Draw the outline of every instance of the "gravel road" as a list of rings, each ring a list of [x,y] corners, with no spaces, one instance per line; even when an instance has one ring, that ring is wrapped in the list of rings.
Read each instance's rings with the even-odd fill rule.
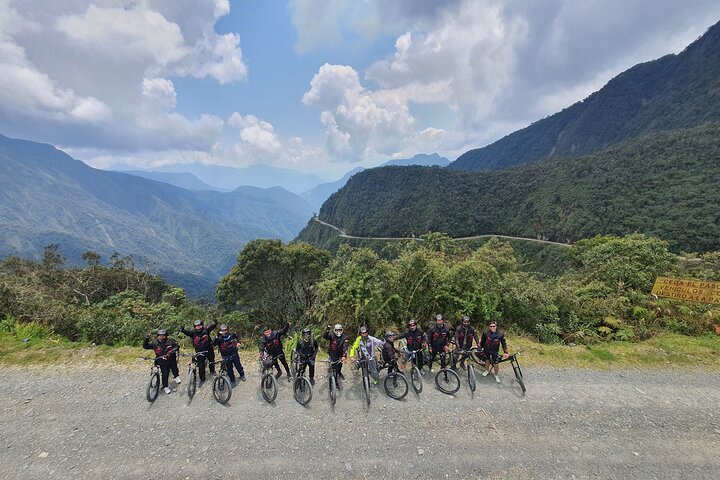
[[[0,381],[1,478],[333,478],[463,479],[468,478],[717,478],[720,471],[720,376],[695,373],[625,371],[607,372],[580,370],[526,369],[527,394],[523,396],[508,367],[499,386],[490,378],[481,378],[474,399],[465,384],[454,398],[438,392],[427,375],[423,392],[399,402],[386,397],[381,386],[373,391],[371,408],[365,410],[357,377],[348,374],[333,414],[328,399],[324,370],[321,366],[311,406],[303,408],[293,400],[290,385],[283,381],[275,404],[266,404],[259,394],[259,373],[252,367],[246,383],[239,383],[227,407],[213,400],[210,384],[202,387],[190,405],[183,385],[171,395],[161,394],[153,405],[143,398],[148,371],[139,368],[125,371],[81,367],[76,370],[5,370]]]

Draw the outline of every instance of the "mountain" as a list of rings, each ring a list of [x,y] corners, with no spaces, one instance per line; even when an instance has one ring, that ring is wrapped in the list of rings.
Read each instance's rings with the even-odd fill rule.
[[[302,197],[319,210],[326,199],[333,193],[343,187],[352,176],[364,170],[362,167],[357,167],[344,175],[342,178],[336,181],[321,184],[301,194]],[[419,154],[409,159],[399,159],[386,162],[380,165],[380,167],[387,166],[439,166],[444,167],[450,164],[449,160],[435,153],[431,154]]]
[[[436,166],[445,167],[451,164],[447,158],[441,156],[436,153],[431,154],[418,154],[409,159],[403,159],[391,160],[379,166]]]
[[[231,192],[193,191],[127,174],[94,169],[47,144],[11,139],[0,135],[0,254],[39,258],[46,244],[57,243],[69,260],[77,262],[84,251],[93,250],[106,258],[114,252],[124,255],[133,255],[138,265],[148,262],[151,271],[163,274],[167,280],[187,288],[190,295],[211,294],[218,279],[230,269],[238,252],[246,242],[263,236],[291,240],[312,214],[312,207],[301,198],[279,187],[270,188],[242,187]]]
[[[471,150],[460,156],[449,168],[459,170],[486,170],[533,162],[548,156],[578,156],[595,152],[622,141],[652,133],[692,127],[720,119],[720,22],[679,54],[665,56],[659,59],[634,66],[611,80],[601,89],[584,100],[482,148]]]
[[[343,188],[328,199],[320,210],[320,219],[346,230],[349,235],[379,237],[403,237],[433,231],[445,232],[456,238],[484,234],[498,234],[566,242],[603,234],[619,235],[640,232],[667,240],[674,251],[720,251],[720,188],[720,123],[714,122],[703,126],[632,139],[587,156],[558,158],[553,156],[533,163],[502,170],[471,172],[425,167],[389,167],[367,170],[354,175]],[[326,238],[327,234],[317,231],[317,222],[311,221],[298,238],[306,240]]]
[[[125,173],[177,186],[178,187],[190,190],[218,190],[218,189],[201,181],[195,176],[187,172],[174,173],[170,172],[162,172],[139,170],[121,171],[121,173]]]
[[[230,191],[240,186],[253,186],[263,188],[279,186],[291,192],[299,194],[323,183],[323,179],[315,175],[303,173],[288,169],[284,169],[258,164],[239,169],[232,167],[214,165],[194,164],[174,164],[158,168],[154,171],[175,173],[186,172],[190,173],[203,182],[212,186],[221,191]]]

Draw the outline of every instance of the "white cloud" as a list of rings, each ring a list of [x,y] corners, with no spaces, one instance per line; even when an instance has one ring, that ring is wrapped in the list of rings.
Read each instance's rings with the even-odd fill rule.
[[[243,146],[261,154],[275,154],[280,151],[281,147],[280,141],[274,131],[274,127],[270,123],[263,121],[252,115],[244,115],[234,112],[228,120],[228,124],[240,130],[240,138],[244,144]]]

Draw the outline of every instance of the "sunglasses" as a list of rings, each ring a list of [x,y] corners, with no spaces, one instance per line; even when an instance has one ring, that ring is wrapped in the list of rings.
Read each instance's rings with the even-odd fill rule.
[[[493,325],[489,325],[490,328],[496,328],[496,325],[492,324]]]
[[[335,329],[336,333],[337,332],[343,331],[343,329]]]

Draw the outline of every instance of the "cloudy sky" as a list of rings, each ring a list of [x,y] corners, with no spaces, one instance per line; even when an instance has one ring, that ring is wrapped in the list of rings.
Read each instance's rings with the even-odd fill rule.
[[[720,19],[720,3],[716,0],[442,0],[271,0],[0,0],[0,134],[51,143],[95,167],[110,168],[120,165],[150,168],[166,164],[196,162],[240,167],[260,163],[314,173],[330,180],[357,166],[374,166],[388,159],[437,152],[452,160],[468,149],[482,146],[586,97],[617,74],[635,64],[680,51]]]

